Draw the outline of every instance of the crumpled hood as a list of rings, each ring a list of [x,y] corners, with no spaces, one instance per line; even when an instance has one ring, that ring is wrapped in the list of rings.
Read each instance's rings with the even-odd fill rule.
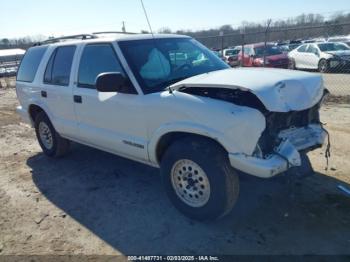
[[[191,77],[176,83],[170,87],[174,90],[178,90],[182,87],[230,88],[231,89],[238,89],[251,92],[257,96],[269,111],[278,112],[298,111],[310,108],[319,102],[323,95],[323,79],[319,74],[296,71],[280,69],[258,68],[240,68],[238,69],[228,69],[216,71]]]

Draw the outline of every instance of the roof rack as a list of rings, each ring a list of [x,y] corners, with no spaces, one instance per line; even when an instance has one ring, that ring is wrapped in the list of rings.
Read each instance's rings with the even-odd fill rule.
[[[93,35],[104,34],[137,34],[139,33],[131,32],[115,31],[103,31],[101,32],[96,32],[92,33]]]
[[[61,37],[56,38],[52,38],[41,42],[35,43],[34,46],[39,46],[44,44],[48,44],[60,42],[65,40],[74,39],[78,39],[82,40],[93,39],[97,38],[97,36],[93,34],[81,34],[77,35],[73,35]]]

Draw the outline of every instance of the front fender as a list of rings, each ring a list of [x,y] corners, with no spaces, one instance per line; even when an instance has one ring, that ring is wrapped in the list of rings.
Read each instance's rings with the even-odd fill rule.
[[[157,157],[157,152],[156,154],[158,144],[161,138],[165,135],[170,133],[179,132],[192,134],[204,136],[213,139],[217,141],[228,151],[227,145],[229,145],[229,141],[227,137],[221,132],[203,125],[187,122],[175,122],[173,123],[169,123],[165,124],[157,129],[153,134],[149,142],[148,147],[148,153],[150,161],[155,164],[159,165]]]

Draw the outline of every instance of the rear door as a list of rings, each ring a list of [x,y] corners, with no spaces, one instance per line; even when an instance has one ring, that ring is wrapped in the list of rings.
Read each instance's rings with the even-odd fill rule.
[[[98,92],[95,87],[96,78],[100,73],[111,72],[119,72],[126,76],[125,72],[117,56],[113,46],[107,43],[102,43],[98,44],[86,44],[81,51],[79,66],[76,79],[76,83],[73,94],[76,115],[79,128],[79,139],[84,143],[104,150],[142,160],[148,160],[147,147],[147,140],[146,136],[147,132],[144,117],[143,95],[139,95],[133,86],[128,90],[123,93],[117,92]]]
[[[307,63],[307,56],[304,54],[306,54],[306,50],[308,46],[309,45],[305,45],[307,44],[303,45],[296,49],[294,54],[295,64],[297,68],[308,68]]]
[[[74,108],[72,97],[72,92],[73,80],[71,77],[72,65],[76,49],[76,45],[71,45],[69,46],[61,46],[54,49],[47,63],[43,78],[42,80],[43,84],[41,92],[42,99],[45,100],[51,114],[51,119],[57,131],[62,135],[68,137],[75,137],[77,134],[77,125],[75,117]]]
[[[318,68],[319,58],[319,51],[317,47],[313,44],[310,44],[307,49],[306,52],[306,62],[307,68],[312,69],[316,69]]]

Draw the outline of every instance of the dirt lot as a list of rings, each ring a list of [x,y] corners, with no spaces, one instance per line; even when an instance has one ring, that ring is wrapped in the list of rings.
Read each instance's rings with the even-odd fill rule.
[[[49,159],[42,154],[35,138],[33,130],[21,123],[14,111],[16,103],[14,89],[0,89],[0,254],[197,254],[350,254],[350,197],[339,191],[337,185],[344,185],[350,187],[350,104],[328,104],[322,111],[322,120],[326,123],[331,135],[332,153],[329,170],[325,171],[324,149],[315,150],[310,155],[316,174],[302,180],[294,180],[290,184],[284,176],[269,180],[264,180],[241,176],[241,191],[239,201],[230,215],[222,220],[212,223],[199,223],[186,218],[174,209],[163,192],[157,170],[116,156],[80,145],[74,145],[70,154],[65,158],[57,160]]]

